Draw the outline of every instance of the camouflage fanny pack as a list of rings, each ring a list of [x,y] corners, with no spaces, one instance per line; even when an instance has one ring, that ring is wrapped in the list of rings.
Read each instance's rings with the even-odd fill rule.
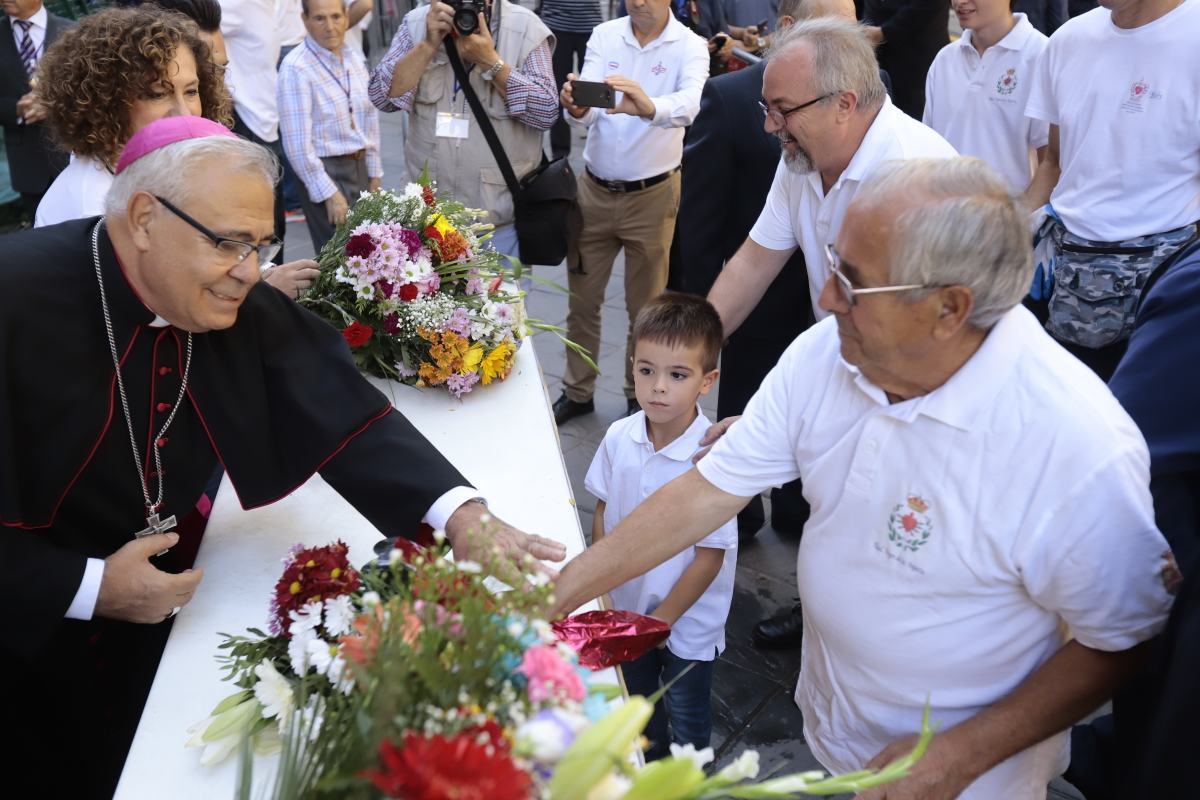
[[[1051,235],[1056,252],[1053,288],[1050,295],[1047,330],[1058,339],[1089,348],[1099,348],[1127,339],[1132,331],[1138,299],[1149,276],[1159,264],[1196,238],[1198,225],[1192,224],[1169,231],[1118,242],[1091,241],[1072,234],[1056,221]]]

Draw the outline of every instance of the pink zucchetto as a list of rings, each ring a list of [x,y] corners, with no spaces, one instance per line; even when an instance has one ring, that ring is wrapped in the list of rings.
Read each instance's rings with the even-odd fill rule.
[[[234,133],[221,124],[202,117],[194,116],[170,116],[150,123],[137,132],[125,145],[116,168],[116,174],[119,174],[129,166],[144,156],[165,146],[184,140],[214,136],[235,137]]]

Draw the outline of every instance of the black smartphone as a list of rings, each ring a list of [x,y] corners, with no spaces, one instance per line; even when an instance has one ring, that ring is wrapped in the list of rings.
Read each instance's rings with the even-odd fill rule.
[[[591,107],[611,109],[615,107],[615,90],[605,82],[598,82],[575,80],[572,83],[572,95],[575,105],[581,107]]]
[[[769,19],[765,18],[755,26],[758,37],[764,37],[768,33]]]
[[[723,33],[716,33],[711,40],[712,42],[718,50],[725,46],[725,45],[728,40],[728,36]]]

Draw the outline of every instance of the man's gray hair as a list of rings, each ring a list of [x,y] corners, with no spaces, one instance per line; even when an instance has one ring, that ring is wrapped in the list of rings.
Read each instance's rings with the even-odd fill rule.
[[[826,16],[833,14],[834,10],[831,6],[831,0],[780,0],[777,11],[776,18],[789,17],[795,22]],[[848,14],[852,14],[854,10],[853,0],[845,0]]]
[[[905,206],[893,223],[890,253],[890,283],[936,286],[961,285],[971,289],[975,302],[967,324],[986,331],[1021,300],[1029,290],[1033,270],[1028,215],[1017,199],[1011,195],[1005,182],[980,159],[960,157],[951,159],[914,159],[885,163],[857,192],[854,200]],[[930,289],[912,293],[916,297],[927,296]]]
[[[800,42],[807,42],[811,49],[814,88],[818,96],[848,91],[856,94],[858,110],[871,112],[881,107],[886,97],[886,91],[881,80],[874,49],[861,25],[834,17],[819,17],[794,24],[777,34],[768,55],[768,60],[776,59]]]
[[[209,166],[219,163],[222,169],[261,176],[262,180],[273,187],[280,175],[280,164],[270,149],[241,138],[222,136],[209,136],[179,141],[160,148],[140,158],[116,176],[105,200],[105,213],[109,216],[120,216],[126,212],[130,198],[140,190],[166,198],[174,203],[186,203],[192,193],[196,169],[204,162]]]

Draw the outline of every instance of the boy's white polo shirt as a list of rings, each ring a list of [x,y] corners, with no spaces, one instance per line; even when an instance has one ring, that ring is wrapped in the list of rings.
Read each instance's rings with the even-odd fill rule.
[[[963,155],[981,158],[1005,179],[1014,194],[1022,193],[1028,187],[1037,163],[1036,149],[1047,145],[1049,123],[1025,117],[1025,106],[1036,76],[1036,62],[1046,45],[1047,37],[1033,27],[1022,13],[1014,14],[1015,25],[1004,38],[980,55],[971,43],[972,31],[964,31],[961,38],[943,48],[932,63],[926,79],[926,100],[923,121],[940,134]]]
[[[926,157],[947,158],[957,156],[956,151],[938,133],[896,108],[888,97],[884,103],[849,163],[827,194],[823,190],[820,174],[816,171],[802,174],[790,171],[781,156],[765,205],[748,237],[760,245],[773,250],[790,250],[799,246],[804,254],[814,315],[819,320],[829,315],[816,302],[830,273],[824,246],[835,241],[847,209],[858,189],[882,164],[892,160]]]
[[[892,741],[916,732],[928,697],[934,722],[946,730],[1007,695],[1063,644],[1060,619],[1086,647],[1109,651],[1124,650],[1160,631],[1171,604],[1159,574],[1167,544],[1155,526],[1149,487],[1149,457],[1142,435],[1102,382],[1047,335],[1028,311],[1018,305],[1003,317],[973,356],[948,382],[928,395],[890,405],[884,392],[841,358],[836,319],[824,320],[796,339],[749,403],[743,416],[697,466],[703,477],[724,491],[744,497],[800,477],[812,510],[800,544],[797,567],[805,630],[796,700],[803,713],[805,739],[825,767],[839,773],[858,769]],[[1066,732],[1011,758],[978,779],[962,797],[974,800],[1045,800],[1046,783],[1065,768],[1069,741]]]
[[[697,408],[697,417],[685,432],[657,453],[648,437],[644,411],[618,420],[611,425],[595,455],[585,479],[585,488],[604,503],[604,528],[606,535],[639,504],[660,488],[692,468],[692,458],[700,448],[699,441],[711,423]],[[677,657],[691,660],[710,661],[725,648],[724,632],[734,589],[738,537],[735,517],[695,545],[725,550],[724,565],[706,591],[674,624],[667,646]],[[615,608],[650,614],[659,606],[694,559],[694,550],[689,548],[646,573],[612,590],[610,596]]]

